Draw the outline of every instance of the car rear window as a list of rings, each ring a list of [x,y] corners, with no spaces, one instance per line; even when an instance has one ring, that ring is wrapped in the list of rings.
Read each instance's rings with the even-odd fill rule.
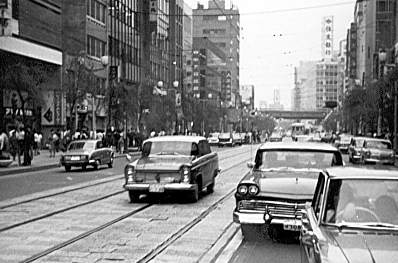
[[[69,144],[68,150],[91,150],[95,149],[95,142],[73,142]]]
[[[370,140],[372,141],[367,141],[366,144],[367,148],[385,149],[392,149],[392,147],[391,143],[390,143],[386,141],[374,141]]]
[[[256,168],[261,169],[265,169],[285,167],[298,168],[296,169],[305,168],[313,168],[320,169],[330,167],[336,165],[342,165],[341,155],[337,152],[313,151],[307,151],[285,150],[284,151],[278,150],[274,150],[270,151],[258,151],[256,158]]]
[[[197,151],[197,147],[195,143],[190,142],[178,141],[156,141],[152,142],[148,142],[144,144],[143,151],[143,156],[154,155],[192,155],[192,151]],[[193,145],[195,145],[196,149],[194,149]]]

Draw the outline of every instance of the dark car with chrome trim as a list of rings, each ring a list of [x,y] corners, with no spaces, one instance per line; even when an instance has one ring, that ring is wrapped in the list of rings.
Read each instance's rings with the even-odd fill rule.
[[[206,138],[198,136],[162,136],[146,140],[143,144],[142,156],[137,160],[126,165],[125,170],[125,181],[124,188],[128,191],[130,200],[132,202],[138,201],[142,194],[162,194],[185,193],[188,195],[190,200],[194,202],[198,201],[200,194],[205,187],[208,193],[213,193],[215,185],[215,179],[219,172],[218,156],[217,153],[212,152]]]
[[[334,147],[327,144],[316,143],[276,142],[274,143],[266,143],[258,148],[254,162],[247,164],[251,169],[238,184],[235,195],[236,205],[233,215],[233,221],[240,224],[243,236],[247,239],[261,239],[266,232],[273,239],[278,240],[281,235],[288,233],[298,236],[298,232],[301,226],[301,212],[306,202],[311,201],[319,172],[324,168],[334,166],[343,166],[342,154]]]
[[[395,154],[390,141],[389,140],[373,138],[366,138],[363,145],[362,152],[361,156],[362,158],[361,162],[365,164],[371,163],[376,164],[385,164],[394,165],[395,161]]]
[[[77,140],[71,142],[68,146],[66,152],[61,155],[60,162],[61,166],[65,166],[64,167],[66,171],[70,171],[72,167],[81,167],[84,171],[87,166],[91,166],[95,169],[98,169],[100,165],[106,165],[110,168],[112,168],[114,159],[114,153],[112,149],[104,146],[101,140]]]
[[[348,154],[348,149],[351,142],[352,136],[348,136],[346,135],[344,136],[340,136],[335,142],[335,147],[339,149],[342,153]]]
[[[302,225],[300,237],[301,262],[311,262],[346,263],[355,262],[368,263],[381,262],[386,263],[398,261],[398,171],[375,169],[346,167],[328,169],[320,173],[312,202],[307,204],[302,219]]]
[[[353,137],[349,146],[348,149],[349,162],[353,163],[357,163],[361,162],[362,156],[362,150],[364,142],[366,138],[367,137]]]

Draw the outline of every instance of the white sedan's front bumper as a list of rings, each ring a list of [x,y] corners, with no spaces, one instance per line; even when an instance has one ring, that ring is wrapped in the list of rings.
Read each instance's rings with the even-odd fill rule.
[[[235,211],[233,213],[233,222],[241,224],[263,225],[267,227],[271,225],[279,225],[283,226],[284,231],[285,230],[298,232],[302,225],[302,223],[300,219],[276,218],[271,218],[267,221],[264,217],[264,213],[253,212],[249,213],[245,212],[246,213],[242,213]]]
[[[163,184],[162,187],[164,188],[164,192],[169,192],[188,191],[194,191],[197,189],[197,185],[193,184],[177,183],[170,183],[166,184]],[[149,193],[150,191],[150,184],[146,183],[132,183],[124,185],[125,190],[140,192],[145,193],[143,192]]]

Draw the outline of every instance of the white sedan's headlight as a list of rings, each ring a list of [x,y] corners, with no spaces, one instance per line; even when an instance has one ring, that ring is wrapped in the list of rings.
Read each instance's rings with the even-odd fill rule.
[[[248,187],[245,185],[240,185],[237,190],[239,194],[244,195],[246,195],[248,191]]]
[[[250,195],[254,195],[258,194],[259,190],[259,188],[255,185],[251,185],[250,187],[249,185],[248,191]]]

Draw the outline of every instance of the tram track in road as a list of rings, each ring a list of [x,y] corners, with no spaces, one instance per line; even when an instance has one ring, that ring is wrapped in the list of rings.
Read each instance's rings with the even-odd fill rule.
[[[53,197],[72,192],[82,190],[88,188],[93,187],[104,184],[119,180],[124,178],[124,175],[121,175],[115,178],[114,178],[102,180],[99,182],[86,184],[76,187],[68,188],[68,189],[53,193],[43,195],[28,199],[4,205],[0,205],[0,211],[7,208],[11,208],[19,205],[26,204],[32,202],[37,201],[48,198]],[[245,153],[245,151],[240,152],[236,152],[237,148],[231,148],[231,149],[220,151],[216,153],[226,153],[229,155],[221,157],[218,161],[222,161],[241,154]],[[233,153],[230,156],[229,153]],[[0,229],[1,233],[2,229]],[[241,149],[243,148],[238,148]]]
[[[143,212],[148,209],[157,205],[158,204],[152,203],[144,204],[136,209],[118,217],[110,221],[104,223],[92,229],[82,233],[72,238],[58,244],[45,250],[35,254],[19,262],[27,263],[35,261],[55,252],[64,248],[74,243],[82,240],[93,234],[101,231],[117,223],[138,213]],[[170,237],[148,253],[142,258],[137,262],[147,262],[149,261],[158,255],[164,250],[171,245],[196,225],[209,214],[216,209],[218,205],[228,198],[234,193],[235,189],[231,189],[225,194],[210,206],[206,209],[197,217],[181,228]],[[237,167],[247,161],[249,159],[243,159],[245,160],[236,163],[229,167],[224,169],[221,173],[222,174]]]
[[[101,201],[121,194],[125,193],[124,188],[123,190],[115,191],[111,193],[105,195],[101,195],[97,198],[92,199],[82,202],[69,206],[53,211],[46,213],[20,221],[10,225],[0,228],[0,233],[6,231],[34,222],[44,219],[81,207]],[[221,173],[227,172],[229,170],[234,168],[243,162],[238,162],[238,163],[221,171]],[[121,176],[123,177],[113,179],[106,182],[102,182],[94,185],[98,185],[111,182],[125,177]],[[221,160],[226,160],[232,157],[225,157]],[[79,187],[79,189],[84,189],[88,187]],[[72,191],[63,191],[63,193],[67,193]],[[34,200],[39,200],[43,198],[38,199],[31,199]],[[49,197],[54,196],[53,194]]]

